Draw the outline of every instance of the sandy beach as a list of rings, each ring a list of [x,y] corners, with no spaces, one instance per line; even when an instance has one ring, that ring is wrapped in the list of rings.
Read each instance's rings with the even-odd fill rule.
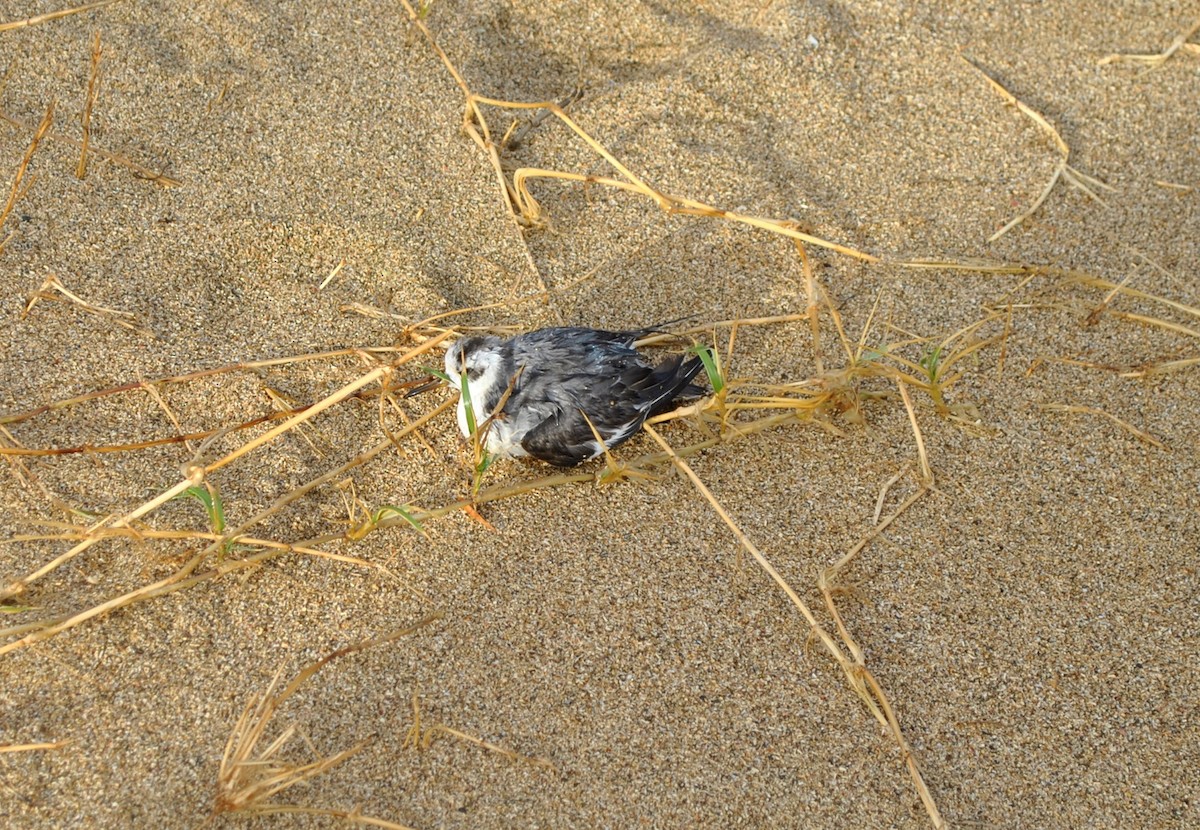
[[[408,11],[403,3],[119,0],[56,18],[71,3],[12,0],[0,14],[0,612],[0,815],[10,827],[612,827],[1180,828],[1200,826],[1200,280],[1200,38],[1194,6],[1144,1],[1065,4],[763,2],[531,4],[438,0]],[[725,392],[654,430],[680,457],[674,464],[649,434],[566,473],[536,462],[499,459],[477,480],[446,389],[407,399],[402,392],[461,330],[524,331],[557,324],[630,329],[693,315],[674,329],[720,353]],[[561,102],[563,114],[483,104],[464,130],[467,95],[512,102]]]

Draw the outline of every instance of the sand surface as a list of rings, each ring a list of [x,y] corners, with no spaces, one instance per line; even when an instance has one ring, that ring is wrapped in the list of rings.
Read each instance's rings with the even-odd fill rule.
[[[947,827],[1200,827],[1199,364],[1140,370],[1200,355],[1200,56],[1186,47],[1149,75],[1106,54],[1161,52],[1197,13],[1182,3],[623,2],[511,3],[435,0],[424,20],[475,92],[511,100],[561,99],[581,88],[570,115],[635,173],[663,191],[760,216],[796,219],[807,232],[887,259],[874,265],[809,245],[816,276],[852,340],[917,361],[925,346],[1000,311],[957,347],[1005,334],[957,365],[946,418],[923,391],[911,389],[935,485],[862,551],[840,578],[839,609],[894,710]],[[875,721],[800,615],[684,477],[660,465],[654,481],[550,488],[480,507],[489,528],[460,511],[425,523],[428,539],[401,526],[318,547],[364,563],[293,553],[89,621],[0,657],[0,744],[70,743],[0,755],[0,812],[13,827],[197,827],[213,812],[220,758],[239,714],[282,667],[284,679],[333,650],[445,613],[412,635],[333,662],[290,697],[268,725],[260,749],[294,726],[276,761],[300,765],[368,741],[357,755],[271,800],[366,815],[414,828],[555,827],[930,827],[893,735]],[[404,325],[443,311],[549,293],[447,321],[528,329],[556,323],[629,328],[696,313],[699,323],[804,312],[806,281],[793,245],[778,235],[715,219],[667,215],[645,198],[595,185],[535,181],[547,224],[524,232],[509,218],[486,154],[462,131],[463,93],[397,2],[128,1],[0,34],[1,110],[27,127],[0,123],[0,200],[52,99],[55,135],[79,138],[95,31],[104,47],[91,143],[179,182],[169,187],[99,154],[77,180],[78,148],[47,137],[35,153],[0,254],[0,413],[10,415],[95,390],[243,362],[355,347],[400,347]],[[863,380],[862,424],[840,412],[722,443],[689,459],[717,499],[832,632],[816,576],[870,532],[882,487],[885,517],[919,489],[914,433],[894,382]],[[227,373],[91,400],[6,424],[0,444],[34,449],[116,445],[236,425],[284,407],[319,401],[378,364],[346,356]],[[22,457],[0,466],[0,536],[47,532],[131,511],[177,483],[194,450],[208,463],[267,430],[262,425],[218,438],[117,453]],[[469,490],[468,456],[448,413],[412,437],[254,527],[254,536],[289,543],[350,528],[347,504],[444,506]],[[212,474],[231,526],[383,440],[377,395],[350,399]],[[96,543],[7,601],[4,626],[68,617],[173,574],[204,543],[147,539]],[[781,384],[817,376],[807,323],[741,327],[730,375]],[[613,176],[613,169],[552,117],[503,154],[506,164]],[[1036,200],[1062,160],[1051,140],[960,54],[1060,130],[1074,170],[1108,184],[1099,201],[1061,180],[1033,216],[992,243],[987,238]],[[69,540],[0,544],[0,574],[8,584],[71,549]],[[140,520],[145,530],[207,530],[199,502],[172,501]],[[1027,275],[896,265],[908,258],[1005,261],[1057,268]],[[142,333],[69,302],[26,303],[50,275],[87,302],[129,314]],[[516,759],[441,732],[424,752],[405,747],[416,695],[424,728],[439,723],[521,756]],[[334,826],[332,817],[224,815],[210,827]],[[847,362],[827,307],[821,318],[823,367],[832,374]],[[489,471],[486,486],[545,476],[547,468],[508,460]],[[13,0],[0,10],[0,23],[64,8],[65,3]],[[660,428],[675,447],[705,439],[686,419]],[[449,397],[442,391],[399,404],[414,419]],[[1145,296],[1064,280],[1066,270],[1126,286]],[[657,450],[644,435],[617,451],[626,460]],[[488,110],[497,137],[522,113]]]

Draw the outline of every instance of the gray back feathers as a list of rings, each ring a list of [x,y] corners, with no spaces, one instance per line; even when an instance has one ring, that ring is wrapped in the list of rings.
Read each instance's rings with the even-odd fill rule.
[[[654,367],[631,344],[648,330],[616,332],[576,327],[557,327],[535,331],[506,340],[489,336],[462,338],[447,354],[447,371],[454,379],[465,367],[473,403],[478,413],[490,414],[511,383],[512,391],[493,427],[500,439],[495,442],[497,449],[508,449],[508,454],[527,454],[560,466],[572,466],[626,440],[640,428],[645,419],[668,410],[677,396],[703,394],[703,390],[690,384],[702,367],[702,361],[677,355]],[[596,441],[595,432],[602,438],[603,446]]]

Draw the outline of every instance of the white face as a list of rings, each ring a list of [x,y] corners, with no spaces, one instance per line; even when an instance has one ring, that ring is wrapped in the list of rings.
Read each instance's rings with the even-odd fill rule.
[[[460,338],[446,351],[444,368],[452,386],[461,391],[461,376],[465,371],[471,389],[472,397],[482,401],[496,383],[507,383],[507,379],[501,378],[503,359],[493,344],[474,338]]]
[[[473,404],[476,424],[481,424],[492,415],[485,402],[491,399],[494,387],[504,387],[508,382],[508,378],[504,377],[503,359],[495,344],[475,338],[462,338],[449,348],[445,357],[445,370],[452,386],[461,392],[462,376],[465,370]],[[470,436],[465,410],[465,401],[460,399],[457,412],[460,429],[463,435]]]

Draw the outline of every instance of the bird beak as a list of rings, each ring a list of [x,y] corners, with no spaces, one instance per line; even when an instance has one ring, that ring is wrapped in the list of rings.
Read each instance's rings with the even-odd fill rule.
[[[431,375],[426,378],[407,382],[403,386],[409,387],[404,396],[406,399],[428,391],[442,384],[444,382],[439,378]]]

